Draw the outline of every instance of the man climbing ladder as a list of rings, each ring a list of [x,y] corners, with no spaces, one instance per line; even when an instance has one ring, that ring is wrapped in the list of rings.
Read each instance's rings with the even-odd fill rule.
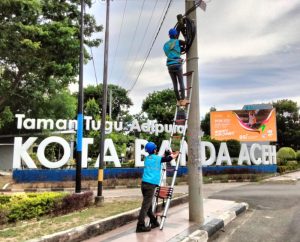
[[[179,137],[180,143],[180,151],[176,161],[173,177],[170,186],[162,182],[166,174],[166,166],[162,171],[162,178],[159,185],[156,189],[155,196],[153,200],[152,212],[155,212],[156,218],[161,217],[160,229],[162,230],[166,219],[168,210],[170,206],[180,161],[184,145],[188,122],[188,118],[191,116],[189,123],[189,127],[194,131],[190,131],[189,142],[195,148],[190,152],[189,169],[189,195],[192,200],[189,213],[196,211],[196,215],[192,219],[191,215],[189,220],[201,223],[204,221],[203,210],[202,189],[199,182],[200,180],[198,170],[193,168],[198,168],[200,157],[200,151],[195,151],[199,145],[199,129],[200,125],[199,120],[200,115],[198,110],[194,108],[199,106],[199,90],[198,75],[197,58],[197,48],[193,47],[193,42],[196,37],[196,25],[192,19],[197,19],[195,9],[198,7],[205,11],[206,7],[206,3],[202,0],[197,0],[190,3],[186,0],[186,6],[189,6],[185,14],[177,16],[178,21],[175,27],[169,31],[170,40],[164,44],[164,51],[167,57],[167,65],[174,87],[175,94],[177,99],[177,103],[175,115],[173,123],[173,130],[170,139],[170,149],[173,140]],[[187,78],[187,92],[188,100],[185,99],[185,91],[182,70],[183,61],[180,56],[186,53],[189,63],[187,67],[188,73],[184,74]],[[156,210],[158,206],[158,199],[163,199],[163,205],[166,201],[162,214],[158,214]],[[183,132],[179,135],[175,133],[175,125],[184,125]],[[192,89],[194,78],[195,73],[195,92],[192,99]],[[184,36],[185,42],[178,40],[179,32]],[[183,106],[184,114],[182,119],[179,118],[179,113]],[[180,87],[180,96],[178,89],[178,83]],[[191,101],[193,100],[192,108],[190,108]],[[191,13],[191,18],[187,17]],[[195,183],[191,178],[195,179]]]
[[[167,62],[166,64],[168,68],[169,73],[173,83],[174,90],[176,97],[178,106],[182,106],[186,105],[183,77],[183,69],[182,71],[183,60],[181,56],[185,49],[185,41],[181,40],[178,40],[178,36],[179,34],[175,28],[173,28],[169,30],[169,34],[170,40],[165,43],[163,48],[166,56],[167,56]],[[179,93],[178,88],[178,84],[180,87],[180,95]]]

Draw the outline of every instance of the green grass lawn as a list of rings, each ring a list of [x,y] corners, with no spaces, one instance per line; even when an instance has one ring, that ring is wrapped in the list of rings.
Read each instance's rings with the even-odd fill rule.
[[[84,210],[61,216],[55,217],[45,217],[38,220],[34,220],[19,222],[15,224],[10,224],[0,229],[0,241],[4,241],[19,242],[39,237],[68,229],[95,221],[140,207],[142,201],[137,199],[138,200],[104,202],[103,207],[97,207],[93,206]]]

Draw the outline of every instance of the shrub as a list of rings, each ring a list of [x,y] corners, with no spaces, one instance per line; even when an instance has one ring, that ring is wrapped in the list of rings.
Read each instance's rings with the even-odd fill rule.
[[[296,153],[292,148],[288,147],[282,147],[282,149],[281,147],[277,153],[277,157],[281,160],[283,161],[294,160],[296,159]]]
[[[277,166],[277,171],[278,173],[282,173],[286,172],[287,168],[286,166]]]
[[[0,200],[4,202],[0,206],[0,224],[3,224],[7,222],[14,222],[27,219],[38,218],[45,215],[52,214],[65,214],[77,210],[79,210],[90,205],[93,200],[93,191],[83,193],[79,194],[70,194],[54,192],[38,193],[31,193],[19,195],[11,196],[12,197],[4,196],[0,196]]]
[[[22,195],[12,196],[9,204],[8,205],[8,209],[9,211],[7,217],[9,222],[14,222],[20,220],[30,219],[39,217],[50,213],[54,206],[57,201],[66,194],[58,193],[48,192],[46,193],[41,193]]]
[[[298,165],[297,161],[293,160],[289,160],[288,162],[287,160],[287,166],[297,166]]]
[[[277,161],[276,162],[278,166],[285,166],[287,164],[287,160],[285,160],[281,158],[278,158],[277,156]]]
[[[80,210],[91,205],[93,202],[93,193],[92,191],[88,191],[83,193],[79,193],[69,194],[64,197],[58,202],[56,203],[52,212],[55,215],[61,214],[65,214],[78,210]]]
[[[299,163],[300,161],[300,151],[299,149],[296,153],[296,159]]]
[[[5,195],[0,195],[0,205],[1,205],[9,203],[11,196]]]
[[[134,168],[135,166],[135,161],[134,160],[130,160],[127,162],[123,162],[122,165],[123,168]]]
[[[9,211],[7,205],[4,205],[0,204],[0,225],[7,223],[8,219],[7,216]]]
[[[232,161],[232,165],[235,166],[239,165],[238,164],[238,160],[237,159],[233,159]]]

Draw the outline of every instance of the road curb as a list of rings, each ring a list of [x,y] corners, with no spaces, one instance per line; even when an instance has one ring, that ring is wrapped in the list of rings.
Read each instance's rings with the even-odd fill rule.
[[[70,241],[75,242],[80,241],[91,238],[117,228],[124,225],[137,219],[140,209],[138,208],[127,212],[96,221],[89,224],[84,225],[73,228],[63,231],[48,235],[40,237],[35,239],[29,240],[26,242],[61,242]],[[188,201],[188,194],[180,197],[171,199],[171,207],[185,203]]]
[[[299,179],[297,177],[297,179],[289,177],[281,177],[283,178],[273,179],[268,179],[261,181],[261,184],[288,184],[295,185]]]
[[[194,225],[190,227],[189,228],[167,242],[206,242],[211,236],[224,227],[233,220],[239,215],[244,212],[250,207],[247,203],[238,203],[238,204],[218,217],[212,219],[208,222],[202,226]]]
[[[4,188],[0,189],[0,192],[12,192],[10,193],[19,192],[51,192],[51,191],[55,192],[59,191],[64,192],[74,192],[75,190],[75,188],[69,188],[57,187],[54,187],[50,188],[10,188]],[[105,190],[118,189],[124,189],[139,188],[139,186],[117,186],[115,187],[104,187]],[[97,190],[97,187],[86,187],[88,188],[83,188],[80,190],[85,191],[92,191]]]

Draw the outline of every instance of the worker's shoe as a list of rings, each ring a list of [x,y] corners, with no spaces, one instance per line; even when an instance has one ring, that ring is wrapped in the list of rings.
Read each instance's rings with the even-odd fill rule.
[[[186,101],[187,100],[183,99],[181,100],[180,101],[180,106],[185,106],[186,105]]]
[[[182,100],[180,100],[180,105],[182,106],[186,106],[186,105],[188,102],[188,100],[184,99]]]
[[[160,226],[159,222],[156,220],[150,222],[151,224],[151,228],[153,229]]]
[[[151,231],[151,227],[146,227],[145,224],[138,224],[136,229],[136,233],[145,232],[150,232]]]

